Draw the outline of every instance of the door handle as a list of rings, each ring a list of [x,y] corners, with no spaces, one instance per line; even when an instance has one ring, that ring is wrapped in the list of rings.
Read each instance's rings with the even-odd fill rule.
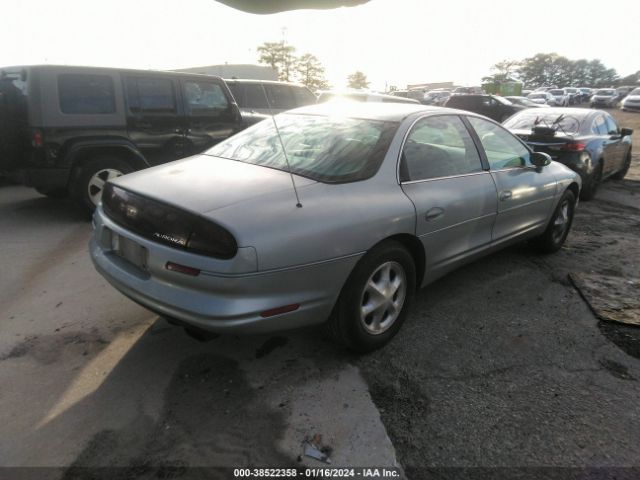
[[[499,197],[500,200],[503,201],[510,199],[512,196],[512,191],[507,190],[502,192],[501,193]]]
[[[444,209],[439,207],[434,207],[429,210],[425,215],[425,219],[426,221],[430,221],[435,219],[443,215],[444,213]]]

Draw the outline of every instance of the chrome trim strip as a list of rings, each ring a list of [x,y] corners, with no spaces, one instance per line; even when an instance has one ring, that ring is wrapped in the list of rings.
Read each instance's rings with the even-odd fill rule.
[[[428,182],[440,180],[457,178],[462,177],[474,176],[479,175],[488,175],[491,173],[488,171],[484,171],[483,171],[464,174],[454,175],[449,176],[437,177],[425,179],[402,182],[401,181],[400,185],[408,185],[412,184]]]

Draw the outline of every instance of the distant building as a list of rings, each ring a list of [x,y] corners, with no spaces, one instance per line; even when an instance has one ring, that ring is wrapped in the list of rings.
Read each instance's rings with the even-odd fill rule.
[[[195,67],[179,69],[174,69],[173,71],[179,72],[203,74],[208,75],[214,75],[229,79],[234,78],[264,80],[277,80],[277,71],[269,66],[264,66],[248,64],[225,64],[221,65],[216,65]]]
[[[446,89],[452,89],[455,87],[454,82],[438,82],[434,83],[430,83],[412,84],[407,85],[407,90],[412,90],[419,89],[423,90]]]

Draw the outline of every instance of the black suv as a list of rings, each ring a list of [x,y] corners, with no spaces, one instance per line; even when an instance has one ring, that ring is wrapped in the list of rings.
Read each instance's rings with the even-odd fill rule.
[[[292,83],[272,81],[241,79],[226,79],[225,81],[232,93],[240,109],[245,124],[250,125],[267,118],[271,113],[276,114],[288,110],[316,103],[316,96],[305,86]]]
[[[462,94],[456,94],[449,97],[444,106],[450,108],[454,108],[469,111],[483,115],[499,122],[506,120],[507,118],[521,110],[527,108],[522,106],[516,105],[501,97],[492,95]]]
[[[88,210],[93,210],[99,201],[105,181],[113,177],[201,152],[243,128],[240,112],[231,93],[220,77],[192,74],[85,67],[53,66],[4,67],[0,72],[0,171],[14,180],[37,189],[40,193],[54,197],[70,195]]]

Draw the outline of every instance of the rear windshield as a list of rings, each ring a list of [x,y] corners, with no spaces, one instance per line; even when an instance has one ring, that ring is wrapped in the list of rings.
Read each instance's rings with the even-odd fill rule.
[[[58,77],[58,87],[60,108],[63,114],[106,114],[115,113],[115,97],[113,81],[111,77],[104,75],[70,74],[63,74]]]
[[[515,115],[510,118],[503,124],[505,128],[513,130],[531,130],[535,127],[548,127],[556,129],[561,133],[573,134],[579,132],[582,119],[573,116],[554,113],[540,113],[537,111],[543,109],[535,109],[535,112],[525,111]]]
[[[286,150],[287,158],[284,153],[273,121],[269,119],[261,122],[220,143],[205,154],[281,170],[288,172],[287,157],[291,171],[296,174],[327,183],[352,182],[368,178],[376,173],[381,163],[398,126],[396,122],[390,122],[321,116],[282,114],[275,117],[280,134]]]

